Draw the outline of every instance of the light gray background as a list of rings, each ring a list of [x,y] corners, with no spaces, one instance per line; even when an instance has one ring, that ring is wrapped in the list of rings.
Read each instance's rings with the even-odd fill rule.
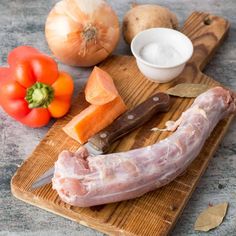
[[[40,235],[44,236],[49,235],[70,235],[93,236],[102,234],[94,230],[87,228],[76,223],[32,206],[13,198],[10,191],[10,179],[16,170],[18,165],[28,156],[43,137],[53,122],[46,127],[39,129],[30,129],[14,121],[0,110],[0,235]],[[173,236],[198,235],[206,235],[203,233],[198,233],[193,230],[193,226],[197,216],[209,203],[213,204],[228,201],[230,205],[227,215],[222,225],[217,229],[210,232],[207,235],[231,236],[236,235],[236,123],[235,120],[220,147],[211,162],[176,226],[172,234]],[[53,0],[0,0],[0,65],[5,65],[8,52],[16,46],[24,44],[32,45],[44,52],[50,53],[47,46],[44,36],[44,23],[47,15],[51,8],[57,1]],[[190,1],[184,0],[151,1],[139,0],[138,3],[158,3],[172,9],[177,15],[181,23],[191,12],[196,10],[209,12],[223,16],[231,21],[231,28],[229,36],[223,46],[219,49],[214,58],[205,70],[206,73],[227,86],[236,90],[236,81],[235,77],[236,67],[236,9],[236,0],[194,0]],[[85,82],[90,69],[81,69],[69,67],[60,64],[60,68],[66,70],[72,74],[76,82],[76,89],[80,89]],[[117,13],[121,21],[123,16],[133,1],[119,0],[108,1]],[[121,40],[115,53],[124,54],[130,54],[128,46]]]

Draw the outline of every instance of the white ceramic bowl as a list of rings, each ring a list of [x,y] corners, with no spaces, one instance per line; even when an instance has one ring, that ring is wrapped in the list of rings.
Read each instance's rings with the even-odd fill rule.
[[[183,70],[187,61],[191,58],[193,51],[193,46],[191,40],[185,35],[178,31],[172,29],[166,28],[152,28],[141,32],[135,36],[131,43],[131,50],[136,59],[138,67],[144,76],[151,80],[155,82],[161,83],[165,83],[170,81],[178,76]],[[178,51],[182,57],[180,61],[176,64],[169,66],[161,66],[150,63],[146,61],[140,56],[140,52],[144,46],[150,43],[164,43],[170,45]]]

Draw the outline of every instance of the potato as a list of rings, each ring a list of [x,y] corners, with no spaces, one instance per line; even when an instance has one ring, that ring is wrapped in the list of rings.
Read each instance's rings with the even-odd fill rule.
[[[124,17],[123,22],[123,34],[125,41],[129,44],[130,44],[135,35],[144,30],[151,28],[160,27],[171,28],[176,29],[178,26],[178,21],[176,15],[166,8],[158,5],[135,5],[128,11]]]

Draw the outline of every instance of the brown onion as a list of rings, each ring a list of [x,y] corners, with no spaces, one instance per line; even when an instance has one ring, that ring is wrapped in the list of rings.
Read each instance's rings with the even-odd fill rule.
[[[95,65],[103,60],[113,51],[117,44],[119,39],[119,25],[118,18],[110,6],[103,0],[62,0],[56,4],[49,14],[46,22],[45,31],[46,37],[49,47],[55,56],[65,64],[85,67]]]

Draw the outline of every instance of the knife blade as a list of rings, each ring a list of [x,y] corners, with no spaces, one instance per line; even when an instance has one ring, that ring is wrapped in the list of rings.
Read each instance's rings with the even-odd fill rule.
[[[100,155],[107,152],[112,143],[139,127],[148,121],[156,114],[159,112],[164,112],[168,111],[170,104],[170,98],[168,94],[162,92],[158,92],[131,110],[127,111],[119,117],[110,125],[90,138],[86,144],[84,144],[88,151],[91,157],[92,156]],[[54,171],[54,167],[52,167],[42,175],[32,184],[31,189],[33,190],[51,182],[53,175]]]

